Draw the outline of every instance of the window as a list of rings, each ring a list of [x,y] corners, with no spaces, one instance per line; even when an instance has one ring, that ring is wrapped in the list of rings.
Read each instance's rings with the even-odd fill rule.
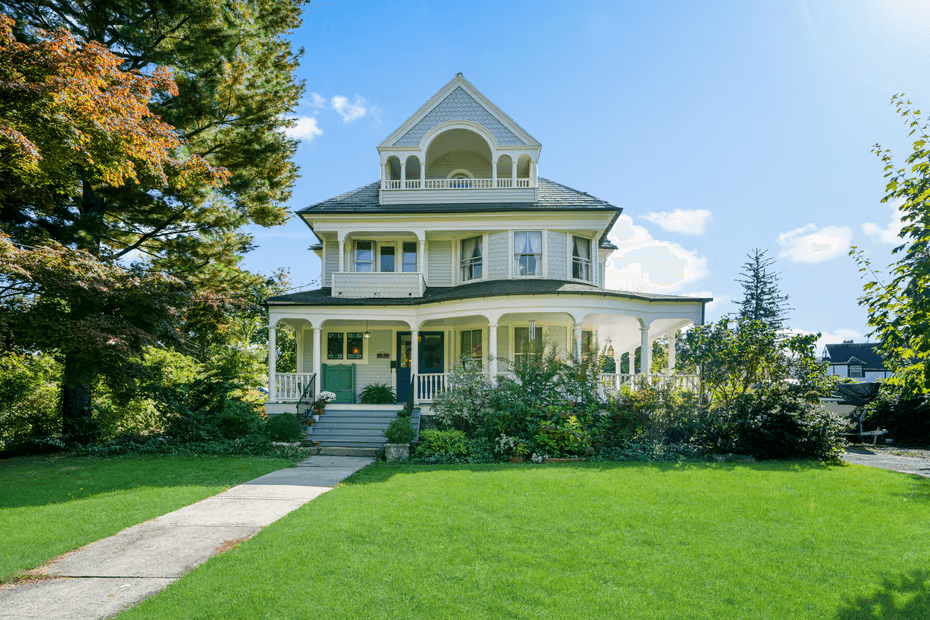
[[[327,348],[327,359],[334,360],[343,359],[344,345],[344,333],[328,333]]]
[[[539,230],[532,232],[514,232],[514,239],[515,263],[515,276],[542,276],[542,234]]]
[[[573,236],[572,257],[572,278],[591,281],[592,277],[591,244],[591,240],[583,237]]]
[[[849,376],[852,378],[863,378],[864,374],[863,373],[863,366],[859,365],[849,365]]]
[[[384,245],[380,247],[380,272],[395,272],[395,247],[392,245]]]
[[[372,272],[374,260],[373,242],[369,241],[357,241],[355,244],[355,272]]]
[[[461,281],[467,281],[482,278],[482,236],[461,240]]]
[[[417,242],[404,242],[402,246],[402,270],[406,273],[413,273],[417,272]]]
[[[460,341],[461,345],[460,352],[463,360],[472,361],[482,363],[482,330],[474,330],[462,331],[460,335]]]
[[[581,352],[582,356],[588,356],[591,352],[593,339],[593,335],[592,331],[588,330],[582,330]]]
[[[346,358],[359,360],[364,358],[364,339],[362,333],[346,333],[347,352]]]
[[[329,333],[327,339],[327,359],[332,360],[340,360],[344,359],[355,360],[364,360],[364,337],[363,333],[339,333]]]
[[[533,363],[539,360],[543,350],[543,344],[542,329],[537,327],[534,331],[532,339],[529,327],[514,327],[514,365],[517,370],[525,368],[527,364]]]

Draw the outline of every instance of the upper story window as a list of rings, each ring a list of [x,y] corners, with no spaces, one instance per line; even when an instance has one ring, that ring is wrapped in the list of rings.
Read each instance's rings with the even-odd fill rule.
[[[354,270],[357,272],[372,272],[374,269],[374,243],[370,241],[355,241],[355,247]]]
[[[863,373],[863,366],[859,365],[849,365],[849,376],[852,378],[863,378],[864,374]]]
[[[572,278],[588,281],[592,281],[592,263],[591,240],[580,236],[573,236],[572,255]]]
[[[461,241],[461,281],[467,281],[482,278],[483,269],[482,254],[482,236],[469,238]]]
[[[402,245],[402,271],[406,273],[413,273],[417,272],[417,242],[404,242]]]
[[[380,272],[395,272],[395,245],[382,245],[380,248]]]
[[[542,276],[542,233],[539,231],[522,231],[514,233],[515,275],[519,277],[526,276]]]

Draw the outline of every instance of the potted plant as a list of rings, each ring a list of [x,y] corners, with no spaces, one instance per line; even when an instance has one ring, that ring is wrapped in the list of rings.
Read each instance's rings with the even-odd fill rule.
[[[314,412],[313,417],[314,421],[318,421],[320,415],[324,413],[325,406],[331,402],[335,401],[336,397],[335,393],[328,391],[322,391],[320,394],[318,399],[312,403],[312,408]]]
[[[360,394],[360,401],[364,404],[392,404],[396,402],[396,397],[394,392],[389,385],[382,383],[375,383],[364,386]]]
[[[388,426],[383,433],[388,442],[385,445],[385,459],[388,461],[399,458],[409,458],[409,445],[415,438],[415,432],[412,425],[411,418],[411,413],[406,408],[398,412],[397,416]]]

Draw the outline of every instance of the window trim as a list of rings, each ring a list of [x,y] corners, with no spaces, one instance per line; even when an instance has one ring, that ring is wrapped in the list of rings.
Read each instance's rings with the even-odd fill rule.
[[[848,367],[848,376],[851,378],[865,378],[865,370],[863,365],[859,364],[850,364]],[[853,368],[857,369],[857,374],[853,375]]]
[[[352,241],[352,247],[351,262],[352,272],[359,273],[377,273],[378,269],[378,244],[375,240],[362,239],[358,239]],[[358,243],[370,243],[372,256],[370,263],[362,263],[363,264],[371,264],[371,271],[359,271],[358,266],[361,262],[358,259]]]
[[[542,359],[546,352],[546,338],[549,332],[549,325],[538,322],[536,327],[537,333],[537,340],[540,345],[539,349],[530,355],[537,356],[538,359]],[[510,340],[511,358],[513,361],[513,368],[515,371],[518,367],[518,355],[525,355],[517,352],[516,333],[518,329],[524,329],[528,330],[528,327],[521,325],[513,325],[510,329]],[[527,335],[529,342],[529,335]]]
[[[320,362],[323,364],[335,365],[342,364],[359,364],[366,365],[369,363],[370,349],[370,339],[363,338],[364,330],[364,326],[333,329],[333,331],[324,331],[321,335],[322,345],[321,358]],[[362,334],[361,354],[361,358],[349,358],[349,350],[348,339],[349,334]],[[342,335],[342,358],[330,358],[328,345],[330,335]]]
[[[568,271],[567,275],[570,280],[592,284],[596,284],[595,279],[595,270],[594,265],[595,261],[594,246],[593,238],[573,233],[568,233],[568,258],[567,263],[568,267]],[[575,237],[580,239],[584,239],[588,241],[589,246],[588,271],[590,277],[587,279],[575,277],[574,272],[575,259],[574,252]]]
[[[479,233],[457,238],[453,241],[454,245],[454,259],[456,267],[454,280],[456,284],[464,284],[482,281],[487,279],[488,267],[487,255],[488,241],[486,233]],[[462,242],[474,238],[481,238],[481,277],[466,280],[462,278]]]
[[[547,241],[548,235],[548,231],[544,229],[529,230],[521,229],[519,230],[511,230],[509,242],[510,256],[509,260],[510,266],[509,272],[511,279],[537,278],[542,279],[546,278],[548,273],[546,256],[548,252]],[[539,261],[540,265],[539,274],[527,275],[519,275],[518,270],[518,260],[516,250],[516,242],[515,238],[517,233],[539,233],[541,238]]]

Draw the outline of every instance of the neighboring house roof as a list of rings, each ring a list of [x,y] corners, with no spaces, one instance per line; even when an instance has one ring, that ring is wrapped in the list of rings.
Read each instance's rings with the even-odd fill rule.
[[[401,213],[449,213],[466,212],[578,210],[595,210],[614,211],[620,213],[622,209],[588,194],[540,177],[538,181],[537,200],[533,202],[473,203],[392,204],[382,205],[379,198],[380,182],[375,182],[297,211],[301,215],[368,213],[378,214]]]
[[[878,343],[845,343],[841,344],[827,344],[824,349],[823,360],[833,364],[860,364],[869,369],[882,369],[886,368],[884,360],[878,348]]]
[[[599,295],[610,297],[666,302],[671,301],[704,302],[711,301],[711,298],[703,298],[614,291],[602,289],[596,286],[559,280],[539,279],[523,279],[519,280],[493,280],[451,287],[428,287],[421,298],[353,298],[333,297],[329,287],[268,298],[267,303],[299,304],[308,305],[374,305],[378,306],[391,305],[417,305],[472,298],[515,295],[548,295],[555,294],[578,295]]]

